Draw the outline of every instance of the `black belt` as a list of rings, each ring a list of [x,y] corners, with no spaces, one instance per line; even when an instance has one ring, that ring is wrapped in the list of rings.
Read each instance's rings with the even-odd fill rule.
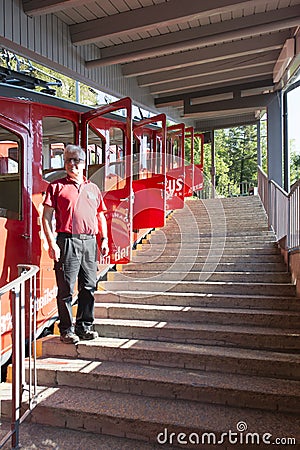
[[[61,232],[59,232],[58,235],[64,238],[75,238],[83,240],[86,240],[91,239],[95,237],[95,235],[91,234],[76,234]]]

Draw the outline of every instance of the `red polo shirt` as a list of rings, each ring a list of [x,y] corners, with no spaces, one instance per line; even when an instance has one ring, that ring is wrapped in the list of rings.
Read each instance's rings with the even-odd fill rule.
[[[68,176],[67,177],[57,180],[49,184],[43,204],[51,207],[55,209],[56,228],[56,232],[63,232],[75,234],[91,234],[96,235],[98,232],[98,212],[104,212],[107,210],[101,193],[97,185],[85,179],[83,183],[79,185]]]

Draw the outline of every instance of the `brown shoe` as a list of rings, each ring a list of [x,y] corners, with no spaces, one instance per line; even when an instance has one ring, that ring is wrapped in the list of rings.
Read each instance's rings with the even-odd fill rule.
[[[60,336],[60,340],[64,343],[69,344],[77,344],[79,341],[80,340],[78,336],[74,333],[70,331],[70,332],[65,333]]]

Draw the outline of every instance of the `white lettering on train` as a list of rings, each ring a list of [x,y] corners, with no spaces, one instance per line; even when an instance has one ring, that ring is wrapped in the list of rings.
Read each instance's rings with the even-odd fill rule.
[[[11,330],[12,328],[12,316],[9,312],[4,315],[1,315],[1,320],[0,324],[1,330],[1,334],[3,334]]]
[[[178,178],[179,179],[168,179],[166,189],[167,197],[170,198],[174,196],[178,196],[178,194],[182,193],[184,183],[182,179]]]
[[[56,286],[51,289],[47,288],[44,292],[43,296],[37,298],[37,311],[38,311],[50,303],[56,298],[57,292],[57,288]]]
[[[118,261],[125,257],[129,257],[130,250],[130,246],[128,246],[123,248],[119,247],[118,247],[116,252],[114,254],[114,260],[117,261]]]
[[[51,289],[48,288],[44,290],[44,295],[38,298],[37,297],[36,303],[37,311],[41,310],[44,307],[50,303],[56,298],[57,292],[57,288],[56,286]],[[4,315],[1,315],[0,322],[1,335],[12,330],[12,316],[10,312],[8,312]]]

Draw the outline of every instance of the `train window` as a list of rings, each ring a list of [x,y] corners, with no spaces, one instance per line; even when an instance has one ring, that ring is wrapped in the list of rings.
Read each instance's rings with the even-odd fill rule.
[[[89,126],[88,131],[87,161],[88,167],[88,178],[96,184],[102,192],[104,188],[105,173],[104,175],[105,167],[105,151],[104,153],[105,145],[105,138],[101,135],[97,133]]]
[[[9,219],[21,220],[21,150],[22,146],[21,139],[12,132],[0,126],[0,217],[5,217]]]
[[[105,180],[105,191],[111,190],[115,190],[124,188],[126,181],[125,177],[126,171],[126,159],[124,149],[124,133],[122,129],[114,127],[109,129],[109,142],[107,148],[107,154],[108,166],[106,175]]]
[[[181,142],[179,137],[177,136],[169,136],[167,140],[167,159],[166,157],[167,165],[167,169],[173,169],[179,167],[181,164],[180,158],[181,154]]]
[[[140,179],[149,178],[153,171],[153,158],[155,157],[153,154],[153,142],[150,135],[148,133],[144,133],[140,138],[135,140],[134,150],[133,151],[133,179]]]
[[[50,182],[62,177],[65,175],[63,155],[65,146],[69,143],[74,143],[75,129],[74,124],[70,121],[66,119],[57,117],[44,117],[42,122],[43,132],[42,154],[43,166],[43,178]]]

